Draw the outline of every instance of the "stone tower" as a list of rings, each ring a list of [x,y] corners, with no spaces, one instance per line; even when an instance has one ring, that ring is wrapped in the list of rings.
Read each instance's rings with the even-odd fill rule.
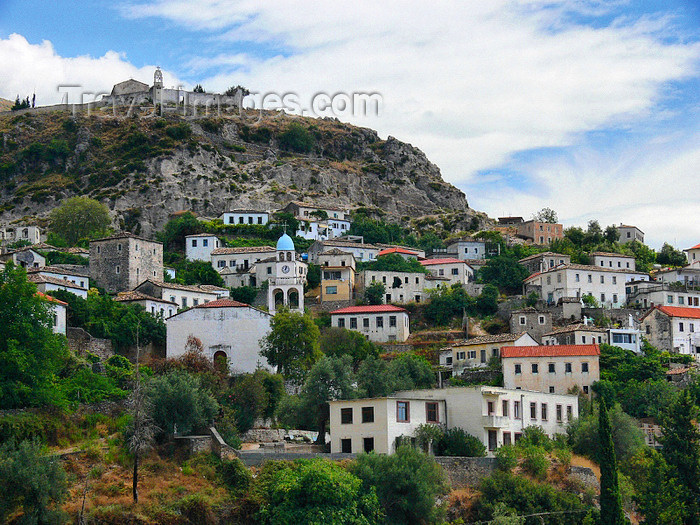
[[[160,67],[157,67],[154,73],[154,88],[159,89],[163,88],[163,76]]]
[[[304,282],[306,278],[307,264],[297,260],[293,239],[285,233],[278,240],[276,248],[276,255],[275,276],[269,280],[268,293],[268,304],[269,312],[273,314],[282,306],[286,307],[293,311],[304,312]]]

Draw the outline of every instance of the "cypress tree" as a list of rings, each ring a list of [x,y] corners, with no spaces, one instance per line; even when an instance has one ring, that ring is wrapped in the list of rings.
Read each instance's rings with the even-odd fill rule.
[[[605,399],[601,397],[599,404],[599,425],[600,455],[601,484],[600,503],[600,523],[607,525],[622,525],[626,523],[618,484],[618,475],[611,426]]]

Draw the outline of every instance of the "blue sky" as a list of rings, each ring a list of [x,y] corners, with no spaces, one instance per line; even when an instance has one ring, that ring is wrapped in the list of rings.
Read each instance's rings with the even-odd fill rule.
[[[431,4],[403,2],[329,4],[321,1],[260,3],[247,0],[134,0],[129,2],[88,0],[79,3],[4,0],[0,5],[0,97],[9,98],[36,90],[39,103],[58,102],[57,84],[78,84],[93,92],[108,91],[113,83],[131,77],[150,83],[154,65],[163,67],[167,85],[200,83],[213,92],[240,83],[256,91],[295,92],[306,102],[317,92],[380,92],[383,100],[380,116],[340,115],[341,119],[377,129],[382,137],[392,135],[421,149],[442,169],[443,177],[465,191],[471,206],[494,217],[504,214],[528,216],[546,205],[555,209],[566,226],[597,218],[603,225],[622,222],[638,224],[653,247],[667,240],[682,248],[700,242],[700,2],[677,0],[469,0]]]

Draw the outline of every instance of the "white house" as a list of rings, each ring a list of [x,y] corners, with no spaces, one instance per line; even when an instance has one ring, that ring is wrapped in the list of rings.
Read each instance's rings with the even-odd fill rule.
[[[700,266],[700,244],[698,244],[685,250],[689,266]]]
[[[567,424],[578,417],[578,396],[554,394],[485,386],[474,386],[397,392],[389,397],[335,401],[330,401],[330,433],[332,453],[351,453],[372,452],[390,454],[395,452],[399,438],[412,438],[420,424],[432,424],[448,428],[460,428],[481,440],[491,454],[501,446],[517,442],[527,426],[540,426],[549,437],[565,433]]]
[[[651,344],[659,349],[682,354],[691,355],[698,359],[700,352],[700,308],[664,306],[655,306],[642,317],[641,323],[644,336]]]
[[[46,262],[45,257],[35,250],[30,247],[24,247],[7,253],[0,256],[0,260],[4,262],[12,261],[15,265],[20,266],[26,269],[31,268],[38,268],[46,266]]]
[[[225,225],[267,225],[269,221],[269,213],[265,211],[261,211],[246,209],[236,209],[231,211],[223,213],[220,217],[224,224]]]
[[[208,289],[204,287],[206,285],[183,285],[175,283],[168,283],[149,279],[137,286],[134,291],[140,292],[148,296],[163,300],[177,304],[179,308],[187,308],[200,305],[219,299],[223,289],[214,286],[215,289]]]
[[[454,343],[451,346],[452,351],[453,375],[459,375],[466,369],[486,367],[491,358],[499,358],[503,347],[510,346],[537,346],[539,343],[528,333],[523,331],[518,333],[499,334],[482,336],[475,337],[470,339]]]
[[[36,295],[49,303],[52,311],[52,328],[54,333],[65,335],[67,326],[66,315],[67,303],[64,302],[38,291]]]
[[[338,219],[305,219],[299,221],[299,227],[295,235],[310,240],[324,240],[336,238],[347,234],[351,225],[350,221]]]
[[[223,356],[228,360],[231,372],[237,374],[254,372],[258,367],[269,367],[266,359],[260,355],[260,340],[270,332],[270,321],[272,316],[268,313],[245,304],[229,299],[222,299],[199,305],[174,315],[166,320],[167,336],[166,357],[176,358],[184,354],[188,338],[192,335],[201,341],[205,356],[213,360]]]
[[[518,261],[521,265],[525,266],[531,274],[532,274],[549,270],[561,265],[570,264],[571,260],[570,255],[560,254],[552,252],[543,252],[526,257]]]
[[[39,244],[42,239],[42,232],[40,228],[36,226],[30,226],[27,225],[23,226],[9,226],[0,228],[0,244],[9,244],[20,241],[26,241],[32,244]]]
[[[27,269],[28,279],[33,280],[37,285],[42,284],[46,290],[39,291],[52,290],[66,290],[85,299],[87,298],[87,292],[89,288],[89,278],[86,274],[67,268],[52,266]],[[41,276],[41,279],[35,276]]]
[[[591,261],[591,265],[612,269],[619,269],[632,271],[636,271],[636,262],[634,256],[621,254],[604,252],[592,252],[590,255]]]
[[[676,272],[672,270],[662,274],[657,272],[657,279],[669,279],[666,280],[630,282],[626,284],[627,301],[632,306],[647,309],[654,306],[662,305],[700,308],[700,289],[694,288],[691,281],[678,285],[676,281],[672,280]],[[688,266],[681,270],[688,270]],[[700,275],[700,267],[697,271]],[[700,281],[695,285],[700,285]]]
[[[365,288],[370,286],[373,282],[379,282],[383,284],[385,288],[385,292],[384,303],[398,303],[403,304],[411,302],[423,302],[426,296],[425,292],[426,286],[425,282],[426,274],[421,272],[380,271],[374,270],[366,270],[362,272],[362,281]]]
[[[589,265],[569,264],[556,267],[550,270],[534,274],[524,280],[526,294],[534,290],[545,301],[550,304],[555,304],[562,298],[575,298],[580,299],[585,295],[592,295],[598,303],[605,307],[620,308],[626,304],[626,282],[634,280],[649,280],[649,275],[641,272]]]
[[[37,273],[32,273],[27,275],[27,280],[36,284],[38,290],[43,293],[47,294],[52,291],[61,290],[67,291],[84,299],[87,299],[88,289],[65,279],[62,279],[48,275],[44,275]]]
[[[221,247],[211,252],[211,261],[212,265],[217,271],[221,272],[226,268],[238,271],[246,271],[251,268],[254,264],[264,259],[276,256],[276,251],[274,247],[270,246],[259,246],[257,247]]]
[[[407,340],[410,334],[409,319],[408,313],[405,309],[391,305],[369,305],[365,306],[353,306],[344,308],[331,312],[331,326],[356,331],[364,335],[370,340],[376,342],[403,342]]]
[[[574,345],[601,344],[608,343],[608,334],[607,329],[582,323],[576,323],[574,324],[557,328],[543,335],[542,340],[542,345]]]
[[[661,270],[656,273],[656,279],[663,282],[676,285],[680,284],[691,287],[700,287],[700,265],[693,266],[689,265],[682,268],[680,268]]]
[[[115,301],[127,304],[139,304],[148,312],[154,316],[160,317],[166,319],[174,315],[178,311],[179,305],[172,301],[156,298],[137,291],[119,292],[114,298]]]
[[[640,330],[633,327],[628,327],[624,328],[607,328],[607,339],[609,344],[640,354],[642,346],[642,338]]]
[[[346,209],[330,206],[317,206],[313,204],[305,203],[298,201],[292,201],[280,211],[292,214],[299,220],[308,220],[313,218],[318,215],[318,212],[325,212],[325,213],[329,219],[336,219],[348,221],[350,215]]]
[[[330,240],[316,241],[308,248],[309,262],[316,263],[318,255],[322,253],[336,248],[352,254],[358,262],[369,262],[375,260],[380,250],[378,246],[361,242],[357,242],[346,240],[334,239]]]
[[[189,235],[185,237],[186,257],[188,261],[204,261],[209,262],[211,259],[211,252],[221,246],[221,241],[214,235],[206,233],[200,233],[202,234]]]
[[[465,284],[474,281],[474,270],[463,260],[452,258],[444,258],[442,259],[425,259],[420,261],[420,264],[424,266],[434,277],[444,277],[447,281],[447,285],[458,284]]]
[[[621,224],[615,228],[617,228],[619,235],[619,242],[622,244],[626,244],[635,240],[643,244],[644,242],[644,232],[635,226]]]
[[[576,387],[585,394],[589,394],[591,385],[600,379],[599,362],[600,351],[597,343],[588,345],[549,345],[517,347],[506,347],[501,350],[501,357],[503,376],[503,384],[507,388],[562,394],[569,392]]]
[[[467,260],[472,259],[477,260],[481,260],[485,259],[486,253],[486,243],[483,241],[470,238],[465,238],[452,242],[447,248],[447,254],[455,254],[456,258],[463,260]]]

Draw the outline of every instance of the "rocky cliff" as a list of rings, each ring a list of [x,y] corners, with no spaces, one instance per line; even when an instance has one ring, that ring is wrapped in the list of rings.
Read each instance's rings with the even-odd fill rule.
[[[332,119],[297,118],[275,113],[241,115],[236,118],[189,118],[173,115],[149,118],[142,115],[127,117],[96,111],[91,114],[43,110],[0,114],[0,223],[22,220],[40,222],[63,198],[84,194],[105,202],[114,214],[115,224],[149,235],[161,228],[173,211],[190,210],[201,216],[215,217],[226,210],[236,208],[278,209],[293,199],[326,205],[368,208],[386,220],[416,227],[435,224],[454,229],[465,225],[475,217],[481,222],[485,217],[470,209],[462,191],[443,181],[439,170],[419,149],[390,137],[382,141],[373,130],[355,127]]]

